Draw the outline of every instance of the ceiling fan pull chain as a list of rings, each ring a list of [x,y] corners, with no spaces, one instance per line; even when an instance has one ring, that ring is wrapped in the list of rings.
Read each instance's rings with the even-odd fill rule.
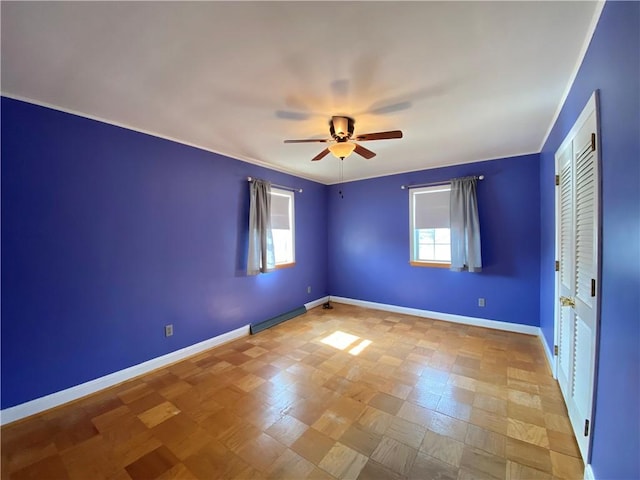
[[[339,194],[341,199],[345,198],[344,197],[342,190],[342,185],[344,181],[343,178],[344,178],[343,171],[343,160],[341,157],[340,162],[340,187]]]

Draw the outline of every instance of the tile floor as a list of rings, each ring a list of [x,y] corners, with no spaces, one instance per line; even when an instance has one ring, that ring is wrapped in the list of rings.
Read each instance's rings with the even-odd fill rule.
[[[540,342],[534,337],[336,304],[334,310],[317,309],[256,335],[243,338],[74,403],[1,428],[2,478],[9,479],[263,479],[517,479],[582,479],[583,467],[559,389],[550,374]]]

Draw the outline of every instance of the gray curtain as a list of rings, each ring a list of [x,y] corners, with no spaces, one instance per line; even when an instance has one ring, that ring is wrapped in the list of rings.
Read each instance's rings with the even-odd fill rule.
[[[476,191],[477,183],[477,177],[466,177],[451,180],[450,205],[451,258],[451,270],[456,271],[468,270],[470,272],[478,272],[482,269],[480,232]]]
[[[250,192],[249,235],[249,247],[247,265],[247,275],[255,275],[272,271],[275,267],[275,257],[271,227],[271,183],[263,180],[254,179],[251,183]]]

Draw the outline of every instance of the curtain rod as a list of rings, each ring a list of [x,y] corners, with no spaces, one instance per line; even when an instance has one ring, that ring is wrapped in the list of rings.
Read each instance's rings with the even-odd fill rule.
[[[413,188],[417,188],[431,186],[436,186],[449,184],[454,179],[449,179],[451,180],[447,180],[436,182],[427,183],[411,185],[401,185],[401,189]],[[475,178],[479,180],[483,180],[484,179],[484,175],[475,176]]]
[[[302,188],[298,188],[286,186],[275,184],[270,184],[274,187],[278,188],[292,191],[300,193],[304,192]],[[248,182],[252,182],[255,178],[248,175],[247,180]]]

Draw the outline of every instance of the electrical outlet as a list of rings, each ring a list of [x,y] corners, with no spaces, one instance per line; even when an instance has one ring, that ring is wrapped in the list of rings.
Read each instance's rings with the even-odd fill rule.
[[[171,324],[164,326],[165,332],[165,337],[169,337],[173,335],[173,325]]]
[[[485,307],[485,298],[480,297],[479,299],[478,297],[478,306],[481,307]]]
[[[311,292],[311,286],[308,286],[307,289],[307,293],[310,294]]]

